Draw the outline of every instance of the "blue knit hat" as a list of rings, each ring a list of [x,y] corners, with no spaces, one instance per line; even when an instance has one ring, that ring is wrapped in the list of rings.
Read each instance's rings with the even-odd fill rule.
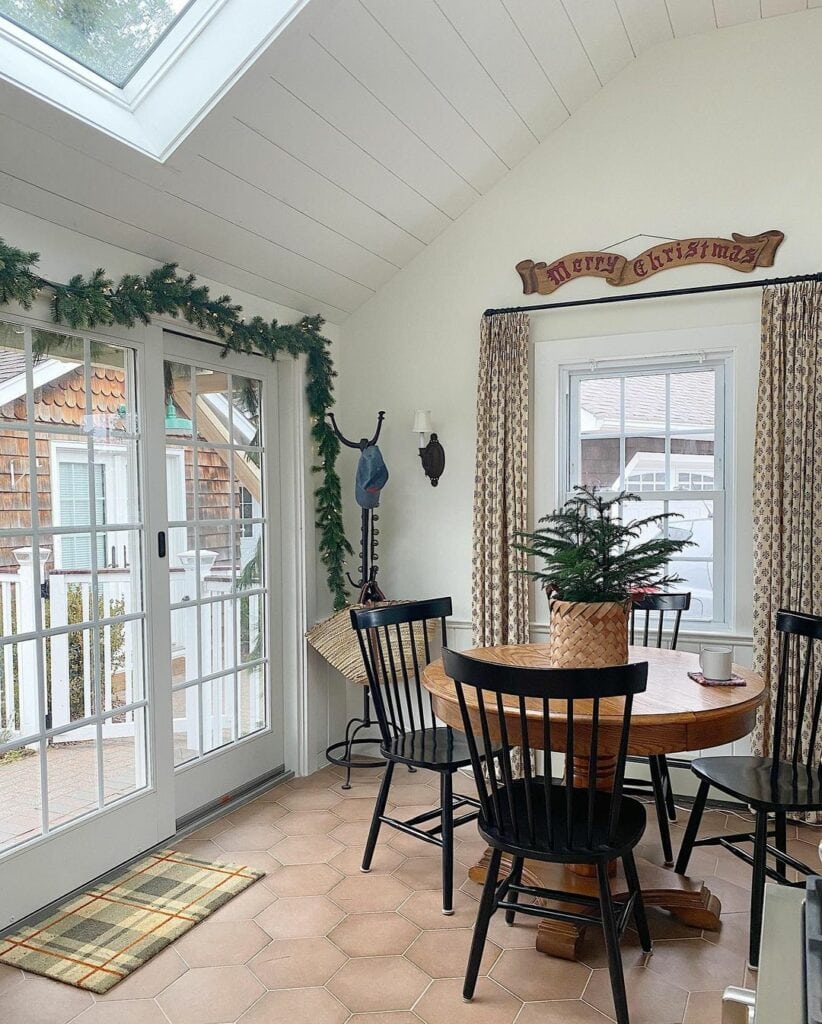
[[[389,475],[379,448],[375,444],[365,448],[361,453],[356,473],[355,494],[357,503],[363,508],[374,508],[379,506],[380,492],[388,479]]]

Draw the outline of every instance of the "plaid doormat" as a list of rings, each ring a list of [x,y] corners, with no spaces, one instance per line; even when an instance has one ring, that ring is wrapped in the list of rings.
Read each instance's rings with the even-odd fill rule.
[[[205,861],[166,849],[145,857],[106,882],[66,901],[56,910],[0,940],[0,962],[101,994],[107,991],[186,932],[265,874],[244,866]]]

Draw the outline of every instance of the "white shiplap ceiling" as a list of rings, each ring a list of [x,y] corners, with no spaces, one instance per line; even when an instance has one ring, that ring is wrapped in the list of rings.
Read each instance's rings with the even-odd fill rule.
[[[0,201],[155,260],[175,260],[188,269],[265,298],[340,322],[640,53],[666,40],[822,6],[822,0],[313,0],[162,165],[5,83],[0,88]]]

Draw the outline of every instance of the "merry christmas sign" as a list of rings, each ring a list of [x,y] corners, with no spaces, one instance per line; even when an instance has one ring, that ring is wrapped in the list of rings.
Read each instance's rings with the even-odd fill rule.
[[[663,270],[694,264],[717,264],[742,272],[749,272],[758,267],[769,267],[773,265],[776,251],[784,239],[784,234],[776,229],[752,236],[733,233],[731,238],[713,237],[698,237],[659,243],[632,258],[604,251],[584,251],[572,253],[550,263],[524,260],[515,265],[523,284],[523,294],[548,295],[574,278],[590,276],[604,278],[610,285],[619,286],[634,284]]]

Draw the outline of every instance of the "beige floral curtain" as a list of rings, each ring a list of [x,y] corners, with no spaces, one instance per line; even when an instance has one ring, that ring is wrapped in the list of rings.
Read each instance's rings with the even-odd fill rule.
[[[763,292],[761,357],[754,459],[753,525],[754,529],[754,606],[753,633],[755,670],[766,677],[772,698],[776,693],[779,647],[773,626],[778,608],[822,614],[822,282],[800,282],[765,288]],[[760,712],[752,743],[757,754],[771,755],[771,702]],[[793,692],[789,691],[786,703],[786,736],[793,736],[800,726],[807,737],[811,721],[796,722],[799,683],[797,678]],[[818,667],[812,678],[818,683]]]
[[[525,313],[505,313],[482,318],[477,396],[477,439],[473,526],[472,595],[473,640],[475,645],[494,645],[528,642],[528,579],[514,570],[526,568],[526,557],[512,547],[513,535],[527,527],[527,501],[528,393],[529,381],[528,360],[529,318]]]

